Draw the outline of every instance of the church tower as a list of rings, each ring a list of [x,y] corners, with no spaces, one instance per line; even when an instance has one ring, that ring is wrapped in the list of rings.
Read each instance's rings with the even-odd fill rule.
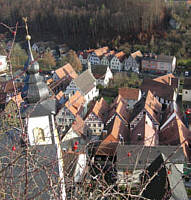
[[[48,87],[43,78],[39,73],[39,66],[38,61],[34,60],[33,55],[31,49],[31,45],[30,43],[31,37],[28,33],[28,26],[25,20],[27,34],[26,39],[28,43],[28,59],[24,67],[26,73],[26,77],[24,81],[24,86],[21,95],[25,103],[22,109],[22,117],[24,118],[27,125],[27,131],[30,145],[35,145],[54,144],[55,142],[54,132],[55,130],[54,116],[56,113],[56,103],[55,99],[51,99],[51,94]]]

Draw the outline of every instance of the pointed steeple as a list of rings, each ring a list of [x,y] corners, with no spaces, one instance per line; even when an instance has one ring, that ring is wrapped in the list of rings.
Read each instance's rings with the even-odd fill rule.
[[[25,80],[24,82],[25,84],[23,89],[21,95],[23,99],[26,103],[33,104],[48,98],[50,95],[48,87],[44,81],[44,79],[39,73],[39,66],[38,62],[34,60],[31,48],[31,44],[30,43],[31,37],[28,33],[27,18],[23,18],[24,22],[25,22],[27,35],[26,34],[26,39],[28,43],[28,59],[24,67],[25,70],[27,75]]]

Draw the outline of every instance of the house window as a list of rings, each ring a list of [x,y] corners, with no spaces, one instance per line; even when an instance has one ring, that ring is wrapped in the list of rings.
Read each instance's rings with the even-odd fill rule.
[[[93,127],[96,127],[96,124],[93,124]]]
[[[101,127],[101,123],[100,124],[99,122],[98,127]]]
[[[188,94],[187,90],[186,92],[185,90],[185,94]]]

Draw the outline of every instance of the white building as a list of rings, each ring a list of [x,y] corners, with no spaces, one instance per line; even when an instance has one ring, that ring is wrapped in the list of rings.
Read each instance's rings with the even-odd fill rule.
[[[109,66],[103,65],[92,65],[94,66],[89,66],[91,67],[91,71],[95,79],[96,79],[97,85],[99,85],[99,84],[105,87],[108,85],[110,80],[113,79],[113,74],[110,69]]]
[[[0,72],[2,72],[8,70],[7,59],[6,61],[7,57],[7,56],[0,55]]]
[[[93,76],[90,70],[88,69],[85,71],[72,81],[71,82],[67,87],[65,92],[66,96],[70,96],[74,94],[75,94],[76,91],[78,91],[83,95],[85,99],[87,104],[92,100],[99,95],[99,90],[96,89],[96,80]]]
[[[110,69],[114,71],[119,71],[119,72],[123,70],[123,62],[125,58],[125,54],[122,50],[121,52],[116,53],[113,57],[110,62]]]
[[[139,73],[140,67],[141,59],[143,56],[141,52],[139,51],[137,51],[133,53],[127,58],[129,59],[125,59],[124,62],[124,70],[127,71],[132,70],[134,72]]]

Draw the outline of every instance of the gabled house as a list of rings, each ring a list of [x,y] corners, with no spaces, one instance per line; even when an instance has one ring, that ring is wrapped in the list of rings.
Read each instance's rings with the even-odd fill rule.
[[[42,54],[43,53],[47,51],[52,51],[50,50],[55,49],[56,46],[54,42],[52,41],[47,41],[45,42],[37,42],[32,45],[32,50],[37,52],[38,53]]]
[[[118,90],[118,94],[127,102],[129,109],[133,108],[134,104],[138,102],[141,98],[142,94],[141,96],[141,90],[139,89],[133,88],[129,88],[125,87],[127,88],[119,88]]]
[[[141,52],[140,51],[136,51],[136,52],[130,54],[130,55],[127,60],[126,58],[124,61],[124,70],[127,71],[132,70],[134,72],[139,73],[140,71],[141,59],[143,56]]]
[[[115,52],[113,49],[112,51],[108,51],[110,52],[104,54],[101,59],[101,63],[99,64],[103,65],[110,66],[110,61],[112,57],[115,53]]]
[[[105,47],[99,48],[95,50],[88,55],[88,60],[91,64],[96,65],[101,63],[101,58],[104,54],[108,52],[109,48],[107,46]]]
[[[125,58],[125,53],[122,51],[119,52],[114,55],[113,56],[110,62],[110,66],[111,70],[115,71],[119,71],[119,72],[123,70],[123,62]]]
[[[68,98],[71,94],[72,95],[77,91],[78,91],[83,95],[85,99],[87,104],[92,100],[99,95],[99,90],[96,89],[96,80],[93,75],[89,69],[88,69],[85,71],[77,77],[72,81],[70,83],[67,87],[65,93]]]
[[[99,85],[99,84],[105,87],[109,84],[110,79],[114,78],[113,77],[113,75],[109,67],[110,66],[102,65],[91,65],[91,70],[93,75],[96,80],[97,85]]]
[[[59,105],[59,106],[63,105],[64,102],[65,104],[66,99],[63,92],[61,90],[55,97]]]
[[[104,128],[105,123],[108,116],[109,106],[106,101],[102,98],[98,101],[97,100],[94,106],[91,111],[90,111],[85,119],[85,123],[89,128],[91,131],[91,135],[92,139],[99,139],[99,138],[101,135]]]
[[[146,98],[144,97],[134,105],[134,107],[130,116],[129,123],[130,121],[130,130],[132,131],[139,123],[143,118],[145,115],[146,117],[146,122],[148,123],[152,122],[150,126],[157,130],[159,129],[160,122],[162,118],[162,114],[161,113],[162,109],[162,105],[154,96],[151,92],[152,91],[148,91]],[[147,116],[149,120],[150,119],[151,120],[147,121]]]
[[[87,166],[87,158],[86,153],[82,152],[75,152],[69,151],[71,152],[63,152],[63,167],[65,179],[65,183],[68,187],[66,189],[66,194],[67,192],[68,196],[73,188],[73,185],[76,184],[84,183],[84,179],[86,171],[85,170]]]
[[[146,170],[141,175],[141,180],[142,184],[146,186],[145,188],[142,188],[141,195],[142,197],[150,199],[167,200],[179,200],[181,199],[188,200],[188,198],[184,183],[182,179],[182,174],[177,168],[174,163],[168,160],[166,156],[162,153],[146,168]]]
[[[161,125],[159,133],[159,144],[162,145],[172,145],[176,146],[181,145],[183,149],[186,158],[189,162],[191,159],[191,143],[190,132],[183,122],[180,114],[179,111],[170,109],[172,110],[167,110],[166,116],[166,120]]]
[[[86,145],[89,140],[89,137],[91,133],[88,127],[83,119],[78,115],[77,115],[74,122],[71,125],[69,129],[66,133],[62,138],[62,144],[63,150],[68,151],[74,150],[74,145],[77,144],[78,150],[78,151],[80,150],[82,146]]]
[[[70,83],[70,82],[78,76],[77,74],[70,64],[69,63],[65,65],[64,66],[59,68],[60,69],[55,70],[55,72],[53,74],[52,79],[53,80],[49,79],[47,84],[49,84],[49,86],[53,91],[56,94],[62,90],[63,92],[66,88]]]
[[[137,184],[141,184],[140,175],[144,172],[146,172],[146,168],[162,153],[169,159],[168,163],[170,162],[176,165],[177,169],[181,170],[181,174],[183,171],[183,165],[185,161],[184,153],[181,147],[177,151],[177,147],[173,146],[154,146],[132,145],[118,145],[116,152],[115,151],[116,156],[116,160],[117,180],[117,184],[120,185],[126,185],[137,186]],[[176,185],[178,182],[177,180]]]
[[[84,98],[79,91],[76,91],[76,93],[68,99],[68,100],[59,111],[56,115],[55,120],[56,118],[57,127],[58,125],[61,129],[63,131],[69,128],[75,119],[77,115],[81,115],[79,116],[83,117],[85,113],[84,112],[85,100]]]
[[[168,105],[170,103],[174,101],[176,101],[177,97],[177,93],[173,87],[173,86],[166,84],[165,84],[161,82],[150,79],[144,79],[140,87],[141,91],[142,91],[143,95],[147,93],[148,90],[150,90],[159,101],[160,103]]]
[[[116,156],[115,152],[116,152],[117,145],[121,143],[124,144],[128,142],[128,136],[129,134],[128,127],[124,122],[117,114],[112,120],[108,126],[107,124],[107,132],[104,138],[101,142],[96,152],[96,159],[99,160],[99,157],[104,160],[104,156],[105,157],[109,156],[114,158]]]
[[[133,145],[138,145],[151,146],[155,146],[159,144],[159,141],[158,132],[154,126],[151,120],[148,116],[149,115],[145,115],[138,123],[136,127],[131,131],[130,136],[130,143]]]
[[[153,79],[155,81],[165,84],[170,86],[177,91],[179,87],[179,79],[176,77],[171,73],[169,73],[169,74],[161,76],[158,77]]]
[[[82,51],[84,52],[80,52],[78,57],[81,63],[81,64],[86,65],[88,60],[87,61],[88,55],[86,51]]]
[[[142,59],[142,71],[154,73],[163,73],[161,74],[173,73],[175,69],[176,65],[176,58],[175,56],[159,55],[149,54],[145,54],[143,58]]]
[[[183,104],[188,106],[189,105],[191,104],[191,79],[189,78],[185,78],[184,81],[184,83],[182,91],[182,98]]]

